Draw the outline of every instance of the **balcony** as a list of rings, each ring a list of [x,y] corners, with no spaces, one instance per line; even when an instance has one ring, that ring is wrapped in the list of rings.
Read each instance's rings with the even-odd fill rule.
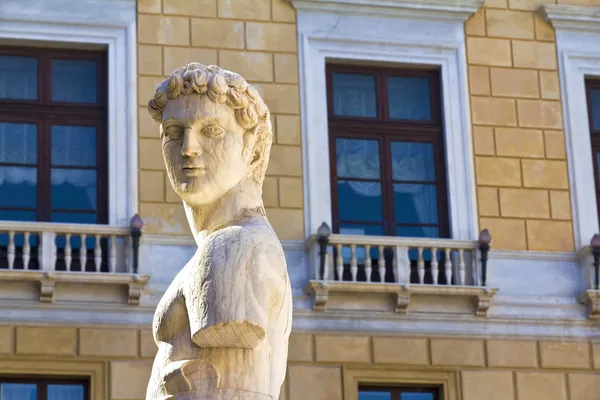
[[[125,303],[138,306],[143,289],[150,277],[137,274],[137,264],[139,240],[141,233],[141,219],[135,216],[130,227],[118,227],[99,225],[0,221],[0,300],[20,300],[39,301],[43,303]]]
[[[413,313],[473,314],[485,317],[493,296],[499,289],[486,287],[487,255],[491,238],[487,231],[483,231],[479,241],[463,241],[443,239],[406,238],[383,236],[362,236],[329,234],[329,228],[324,225],[318,234],[308,238],[312,263],[314,267],[313,278],[304,289],[312,296],[315,311],[340,311],[367,310],[383,312],[392,311],[402,314]]]
[[[579,296],[579,302],[587,306],[588,316],[589,320],[600,320],[600,235],[595,234],[590,241],[590,245],[582,248],[577,254],[578,261],[581,269],[580,272],[585,285],[586,290]]]

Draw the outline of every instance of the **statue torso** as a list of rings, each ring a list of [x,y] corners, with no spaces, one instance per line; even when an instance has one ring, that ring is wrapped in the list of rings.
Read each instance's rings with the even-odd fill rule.
[[[285,374],[292,309],[291,290],[282,247],[265,218],[250,218],[236,225],[224,228],[208,236],[195,255],[180,272],[165,293],[156,310],[153,325],[153,332],[158,348],[147,393],[147,400],[196,400],[203,399],[226,400],[277,400]],[[222,347],[199,347],[192,339],[194,326],[209,327],[216,322],[238,321],[240,315],[256,315],[265,325],[265,337],[254,348]],[[267,254],[269,262],[261,263],[252,255],[258,252]],[[266,293],[269,301],[261,301]]]

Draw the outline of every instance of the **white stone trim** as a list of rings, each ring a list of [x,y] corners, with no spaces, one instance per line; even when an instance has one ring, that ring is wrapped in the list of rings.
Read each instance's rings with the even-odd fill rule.
[[[138,205],[137,182],[137,134],[136,23],[136,0],[64,0],[49,2],[42,2],[34,0],[3,0],[0,6],[0,39],[19,40],[34,42],[74,43],[107,46],[108,58],[108,134],[109,148],[108,153],[109,225],[128,225],[130,217],[137,212]]]
[[[539,10],[556,29],[557,49],[565,134],[570,183],[575,242],[576,250],[588,244],[593,235],[599,232],[593,163],[584,80],[586,76],[600,76],[600,10],[596,7],[557,5],[546,5]]]
[[[376,1],[350,0],[291,0],[297,10],[300,76],[304,182],[305,228],[307,236],[314,233],[322,222],[332,223],[331,211],[326,91],[325,80],[325,62],[330,59],[418,65],[439,67],[441,71],[441,84],[444,95],[443,108],[446,144],[449,207],[452,239],[472,240],[477,238],[478,228],[475,188],[465,45],[464,22],[477,8],[480,2],[465,2],[442,0],[415,3],[383,0]]]

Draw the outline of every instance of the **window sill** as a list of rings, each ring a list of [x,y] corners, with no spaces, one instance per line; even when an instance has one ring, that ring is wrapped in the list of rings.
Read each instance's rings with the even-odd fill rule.
[[[477,286],[454,286],[411,284],[356,282],[311,280],[304,290],[313,297],[314,305],[314,311],[336,310],[341,311],[365,310],[378,311],[394,311],[399,314],[416,313],[435,313],[472,314],[482,317],[486,316],[493,297],[499,289]]]
[[[56,300],[63,302],[126,302],[130,305],[139,305],[142,292],[148,281],[150,276],[125,273],[60,272],[16,270],[0,270],[0,288],[7,288],[0,291],[2,299],[19,300],[31,300],[38,296],[33,293],[39,294],[39,301],[45,303],[52,303]],[[122,287],[128,290],[123,293]]]

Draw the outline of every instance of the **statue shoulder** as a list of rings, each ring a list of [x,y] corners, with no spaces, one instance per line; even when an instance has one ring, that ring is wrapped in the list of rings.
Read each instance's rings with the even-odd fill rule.
[[[224,250],[237,252],[250,253],[258,251],[272,253],[284,253],[280,242],[272,228],[266,219],[252,218],[242,223],[226,227],[216,232],[211,236],[209,245],[213,250]]]

